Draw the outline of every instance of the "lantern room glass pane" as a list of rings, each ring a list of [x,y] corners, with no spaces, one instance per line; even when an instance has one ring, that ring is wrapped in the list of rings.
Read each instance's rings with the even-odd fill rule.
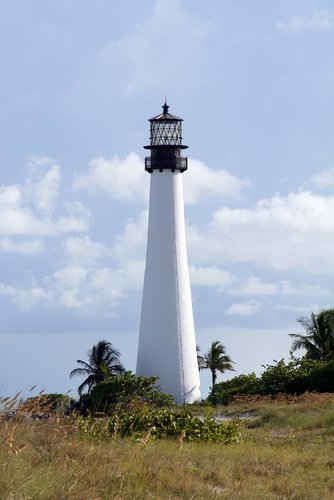
[[[166,121],[158,120],[160,121],[151,122],[151,145],[168,145],[177,146],[182,145],[182,129],[180,121],[174,121],[170,120]]]

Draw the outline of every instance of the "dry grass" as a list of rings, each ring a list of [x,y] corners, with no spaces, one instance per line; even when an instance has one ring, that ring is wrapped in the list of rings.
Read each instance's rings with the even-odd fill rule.
[[[26,414],[7,421],[3,418],[0,423],[0,498],[5,499],[121,499],[201,499],[205,498],[248,499],[334,499],[334,430],[325,423],[334,410],[331,402],[302,402],[291,405],[286,404],[244,403],[244,410],[253,412],[254,419],[240,422],[242,436],[240,442],[227,445],[184,443],[182,439],[174,441],[151,441],[147,434],[138,442],[127,440],[110,440],[101,442],[80,438],[76,431],[76,423],[55,418],[33,421]],[[299,413],[315,423],[304,427],[297,421],[293,424],[290,413],[293,408],[295,417]],[[271,418],[263,418],[263,413],[272,411]],[[242,408],[239,404],[234,410],[240,412]],[[281,416],[276,424],[277,413]]]

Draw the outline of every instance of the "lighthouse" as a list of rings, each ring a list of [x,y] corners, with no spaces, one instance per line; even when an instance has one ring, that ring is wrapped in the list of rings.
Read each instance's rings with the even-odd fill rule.
[[[150,175],[149,217],[145,274],[144,280],[136,374],[144,376],[159,376],[158,383],[164,391],[173,395],[177,403],[192,403],[201,399],[190,283],[186,245],[182,175],[187,169],[187,158],[180,155],[188,146],[182,144],[182,119],[169,113],[169,107],[165,102],[162,113],[150,119],[150,145],[143,147],[150,150],[150,156],[145,158],[145,169]]]

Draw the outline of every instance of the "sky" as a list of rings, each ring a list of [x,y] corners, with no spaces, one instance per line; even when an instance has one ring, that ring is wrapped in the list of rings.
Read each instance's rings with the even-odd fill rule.
[[[171,113],[183,118],[183,135],[189,168],[183,175],[188,253],[197,343],[205,353],[214,339],[223,343],[237,370],[219,377],[220,381],[236,374],[263,371],[263,366],[281,358],[289,359],[291,340],[288,333],[301,333],[296,318],[333,306],[334,240],[334,148],[332,139],[334,107],[334,3],[329,0],[135,0],[80,0],[0,0],[0,153],[0,394],[12,394],[37,384],[37,390],[75,393],[82,378],[68,378],[78,359],[87,360],[87,350],[104,338],[120,350],[125,368],[135,371],[146,244],[149,174],[144,171],[145,145],[149,143],[149,118],[160,113],[166,94]],[[201,372],[202,394],[206,397],[210,383],[209,373]]]

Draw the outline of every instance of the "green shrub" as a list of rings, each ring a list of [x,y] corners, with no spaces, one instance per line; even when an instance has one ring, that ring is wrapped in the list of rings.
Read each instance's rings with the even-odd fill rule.
[[[233,396],[240,394],[256,394],[262,391],[260,381],[253,371],[253,373],[246,375],[243,374],[232,378],[233,379],[216,384],[214,392],[211,391],[208,400],[217,404],[228,404]]]
[[[310,374],[310,390],[314,391],[323,392],[334,392],[334,361],[332,360],[327,362],[319,364]]]
[[[234,395],[249,395],[253,394],[268,395],[275,395],[279,393],[294,394],[301,394],[307,391],[329,392],[334,391],[334,361],[321,362],[316,360],[292,358],[287,364],[283,359],[264,366],[264,370],[260,377],[256,377],[255,372],[248,375],[240,375],[227,381],[216,384],[215,391],[210,393],[208,400],[214,403],[228,404]]]
[[[319,361],[302,358],[303,359],[294,358],[286,364],[283,359],[279,361],[274,361],[275,365],[266,365],[265,370],[260,377],[263,394],[270,394],[274,395],[281,392],[291,394],[300,394],[308,390],[311,390],[311,380],[312,374],[324,364]],[[314,388],[313,390],[318,390]]]
[[[42,394],[35,396],[29,398],[22,402],[18,410],[22,412],[27,412],[36,415],[43,415],[61,413],[66,413],[70,407],[75,401],[68,395],[61,394],[57,393],[51,393],[49,394]]]
[[[86,411],[103,412],[108,414],[113,411],[115,405],[122,403],[124,405],[132,405],[136,403],[147,404],[158,407],[170,406],[174,404],[174,399],[171,395],[164,393],[157,384],[158,377],[150,377],[136,376],[129,371],[122,375],[114,375],[94,387],[90,395],[84,396],[82,402]]]
[[[159,408],[145,406],[131,410],[120,407],[115,408],[114,412],[107,418],[100,421],[96,421],[91,417],[81,417],[78,421],[78,427],[81,435],[100,439],[115,437],[128,437],[139,439],[146,435],[153,439],[170,438],[181,438],[187,441],[202,441],[223,443],[227,443],[238,440],[238,427],[236,422],[224,423],[216,421],[210,418],[203,420],[194,416],[187,410],[183,410],[179,412],[173,409]]]
[[[304,392],[307,388],[307,376],[299,371],[294,360],[286,364],[283,359],[279,361],[274,361],[275,364],[271,365],[264,365],[265,370],[261,376],[262,393],[274,395],[279,393],[294,392]]]

